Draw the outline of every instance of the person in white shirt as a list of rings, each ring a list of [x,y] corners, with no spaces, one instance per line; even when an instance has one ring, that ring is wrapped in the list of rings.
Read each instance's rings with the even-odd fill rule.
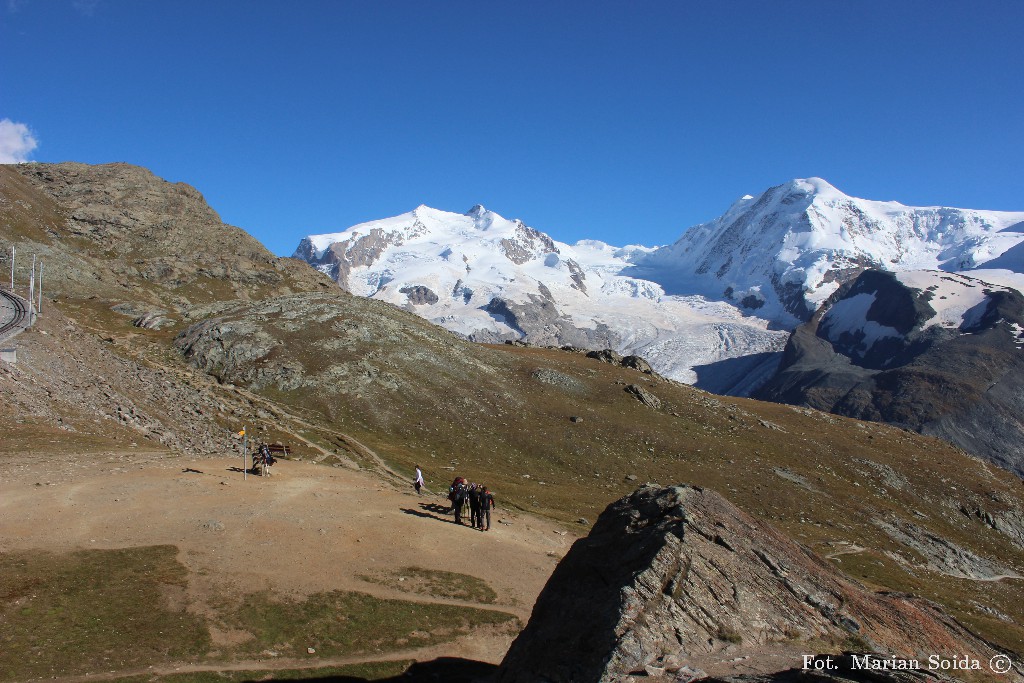
[[[419,465],[415,465],[415,478],[413,483],[416,491],[418,495],[422,495],[421,490],[425,485],[422,472]]]

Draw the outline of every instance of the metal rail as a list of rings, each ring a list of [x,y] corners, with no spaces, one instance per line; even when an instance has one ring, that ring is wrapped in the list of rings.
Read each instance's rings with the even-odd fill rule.
[[[0,289],[0,305],[13,311],[13,315],[10,320],[0,326],[0,342],[23,331],[31,322],[29,319],[29,305],[27,301],[16,295],[2,289]]]

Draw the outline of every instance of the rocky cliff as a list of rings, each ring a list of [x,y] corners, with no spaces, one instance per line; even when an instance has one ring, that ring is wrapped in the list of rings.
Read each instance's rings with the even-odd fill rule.
[[[962,275],[927,271],[896,274],[868,270],[836,292],[809,321],[792,332],[778,374],[755,394],[759,398],[806,406],[864,420],[881,421],[942,438],[1024,477],[1024,399],[1018,390],[1024,380],[1024,298],[1019,292]]]
[[[501,666],[500,683],[614,682],[637,675],[646,680],[691,680],[742,654],[768,662],[776,649],[792,653],[829,643],[836,650],[852,646],[884,656],[926,659],[931,655],[974,658],[986,663],[998,652],[932,604],[903,594],[870,592],[844,575],[827,562],[762,521],[745,514],[713,491],[691,486],[659,488],[649,484],[606,508],[587,537],[576,542],[557,568],[538,599],[528,625],[513,644]]]

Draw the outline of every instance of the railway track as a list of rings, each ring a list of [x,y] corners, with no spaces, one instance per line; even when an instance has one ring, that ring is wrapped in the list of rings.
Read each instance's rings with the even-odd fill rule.
[[[0,342],[23,331],[30,324],[29,313],[29,303],[24,299],[0,288]]]

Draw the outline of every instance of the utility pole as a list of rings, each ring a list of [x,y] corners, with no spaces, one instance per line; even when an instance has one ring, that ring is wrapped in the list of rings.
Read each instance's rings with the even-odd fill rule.
[[[28,326],[33,327],[35,315],[34,308],[34,296],[35,282],[36,258],[34,255],[31,269],[28,296]]]
[[[15,257],[16,251],[14,246],[11,247],[12,252],[11,261],[11,294],[15,293]]]
[[[40,260],[39,267],[38,296],[37,315],[41,314],[41,310],[43,294],[43,268],[44,264]]]

